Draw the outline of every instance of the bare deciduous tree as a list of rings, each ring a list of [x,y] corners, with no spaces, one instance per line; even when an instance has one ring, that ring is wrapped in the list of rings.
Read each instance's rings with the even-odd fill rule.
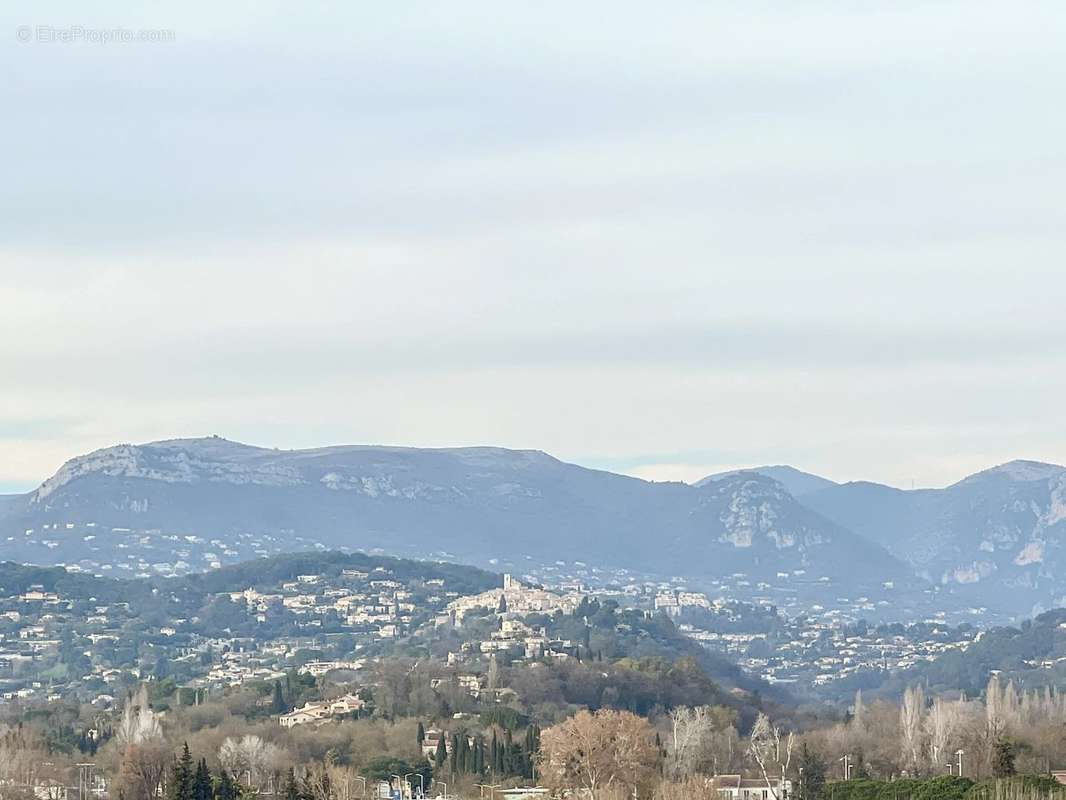
[[[247,779],[249,787],[259,788],[272,773],[274,765],[282,760],[282,751],[276,746],[254,735],[246,735],[240,738],[228,737],[223,741],[218,754],[220,765],[238,781]]]
[[[545,731],[541,736],[540,773],[545,783],[554,790],[581,789],[587,791],[594,800],[600,800],[621,790],[628,794],[637,793],[646,795],[658,774],[660,755],[655,743],[655,731],[646,720],[626,711],[602,710],[593,713],[583,710],[573,717]]]
[[[900,729],[903,760],[905,767],[913,777],[919,772],[922,761],[921,757],[923,746],[923,721],[925,701],[924,693],[920,686],[906,688],[900,711]]]
[[[925,724],[925,731],[927,738],[931,769],[934,773],[942,769],[953,752],[953,744],[960,721],[960,708],[959,703],[946,701],[938,697],[934,701],[926,717]]]
[[[706,706],[691,708],[682,706],[674,709],[671,715],[671,738],[667,751],[667,769],[669,777],[678,780],[693,776],[698,770],[710,747],[713,728],[711,720],[710,709]]]
[[[168,767],[174,756],[161,741],[150,741],[139,744],[128,744],[124,751],[120,771],[120,795],[131,800],[154,800],[158,795]]]
[[[752,729],[749,741],[748,754],[756,764],[774,800],[782,800],[779,793],[781,781],[785,776],[790,765],[794,741],[794,735],[791,731],[783,738],[781,728],[773,725],[765,713],[760,712]],[[776,770],[775,780],[771,780],[770,769]]]

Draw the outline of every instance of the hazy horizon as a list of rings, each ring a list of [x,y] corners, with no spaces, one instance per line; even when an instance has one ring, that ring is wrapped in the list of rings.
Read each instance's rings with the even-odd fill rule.
[[[684,479],[755,463],[789,464],[837,480],[866,479],[898,486],[940,486],[1014,458],[1066,463],[1066,313],[1065,109],[1057,101],[1066,72],[1066,5],[957,2],[858,6],[831,0],[814,6],[712,3],[501,6],[484,2],[299,8],[63,3],[0,10],[0,99],[12,113],[0,133],[6,164],[0,207],[0,491],[32,488],[69,458],[108,445],[214,430],[238,440],[290,448],[349,442],[538,448],[569,461],[655,479]],[[72,27],[171,31],[166,42],[38,41],[39,31]]]

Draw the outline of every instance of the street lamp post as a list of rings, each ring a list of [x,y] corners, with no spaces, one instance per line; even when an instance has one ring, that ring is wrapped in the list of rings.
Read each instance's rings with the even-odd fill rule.
[[[79,800],[86,800],[92,793],[92,784],[93,772],[95,768],[95,763],[85,762],[77,763],[79,779]]]
[[[850,754],[846,754],[839,759],[843,764],[844,781],[851,780],[851,776],[853,767]]]
[[[421,773],[411,772],[413,773],[408,773],[403,776],[403,780],[407,783],[407,779],[411,776],[415,776],[419,777],[420,783],[420,796],[425,797],[424,777]],[[409,787],[411,785],[408,783]]]

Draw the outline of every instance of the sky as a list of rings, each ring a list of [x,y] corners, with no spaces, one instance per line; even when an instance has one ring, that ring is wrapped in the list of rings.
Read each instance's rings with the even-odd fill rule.
[[[487,444],[544,450],[567,460],[657,480],[692,480],[721,469],[783,462],[839,480],[868,479],[903,486],[940,486],[1013,457],[1066,463],[1066,47],[1066,4],[1059,2],[673,2],[475,2],[154,4],[83,2],[6,5],[0,12],[0,153],[0,492],[31,489],[73,456],[111,444],[210,434],[278,448],[360,443],[444,446]],[[112,30],[165,32],[162,41],[100,41]]]

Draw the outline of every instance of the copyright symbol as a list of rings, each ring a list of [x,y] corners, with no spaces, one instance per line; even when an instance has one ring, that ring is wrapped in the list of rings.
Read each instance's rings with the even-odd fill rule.
[[[16,32],[17,40],[21,42],[29,42],[32,37],[32,28],[29,26],[19,26]]]

